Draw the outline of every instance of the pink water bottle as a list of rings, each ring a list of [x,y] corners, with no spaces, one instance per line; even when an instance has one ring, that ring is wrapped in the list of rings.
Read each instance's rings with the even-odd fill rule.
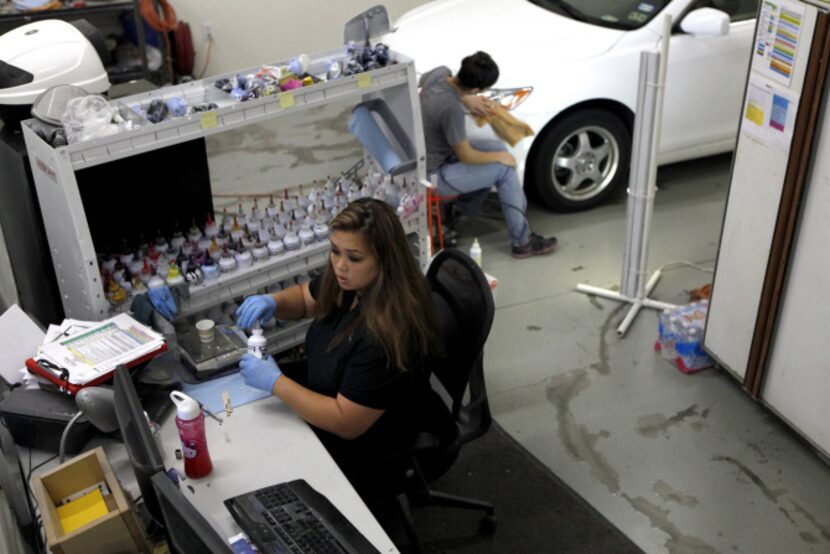
[[[170,395],[177,408],[176,424],[182,444],[185,474],[191,478],[198,478],[203,477],[210,473],[213,468],[207,445],[205,429],[205,417],[196,401],[184,393],[174,390]]]

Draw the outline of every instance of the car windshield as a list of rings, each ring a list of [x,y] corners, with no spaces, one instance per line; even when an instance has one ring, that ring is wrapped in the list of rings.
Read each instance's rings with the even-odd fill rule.
[[[616,29],[630,30],[638,28],[652,20],[671,0],[528,0],[532,3],[559,14],[581,21]]]

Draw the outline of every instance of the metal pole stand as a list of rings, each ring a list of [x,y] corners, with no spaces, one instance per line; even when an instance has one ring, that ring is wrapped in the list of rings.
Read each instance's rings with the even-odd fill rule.
[[[673,304],[653,300],[647,297],[659,281],[662,272],[658,269],[646,281],[647,263],[654,198],[656,190],[657,159],[667,64],[669,40],[671,33],[671,16],[665,15],[660,51],[641,52],[640,75],[638,89],[637,112],[634,125],[629,194],[627,209],[627,232],[620,292],[600,288],[585,284],[577,284],[577,291],[632,304],[626,316],[617,328],[618,335],[623,336],[642,308],[663,309],[674,308]]]

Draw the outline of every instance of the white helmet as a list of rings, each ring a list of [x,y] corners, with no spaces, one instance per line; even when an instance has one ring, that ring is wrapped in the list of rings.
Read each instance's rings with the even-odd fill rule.
[[[92,94],[105,93],[111,86],[100,57],[93,45],[74,25],[61,20],[43,20],[16,28],[0,36],[0,105],[31,105],[40,93],[53,86],[69,84],[80,87]]]

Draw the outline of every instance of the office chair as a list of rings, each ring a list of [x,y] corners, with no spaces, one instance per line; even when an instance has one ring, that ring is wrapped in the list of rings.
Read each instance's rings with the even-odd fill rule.
[[[484,274],[470,257],[455,248],[440,251],[430,265],[427,275],[432,291],[432,298],[444,344],[444,352],[440,359],[432,361],[431,371],[445,391],[449,408],[435,391],[423,408],[433,422],[435,430],[419,433],[408,450],[386,456],[384,461],[391,464],[398,462],[403,469],[404,479],[391,489],[395,496],[405,494],[411,506],[420,507],[429,505],[480,510],[485,512],[480,528],[482,533],[492,534],[496,527],[493,504],[485,501],[452,495],[430,489],[428,484],[448,471],[457,458],[461,445],[483,435],[489,428],[492,421],[483,374],[483,348],[491,328],[494,314],[493,298]],[[398,503],[409,540],[420,552],[420,545],[410,514]],[[447,423],[452,427],[452,435],[442,432]]]
[[[0,547],[5,545],[10,551],[33,552],[39,552],[42,546],[39,540],[39,530],[32,520],[32,512],[21,465],[18,456],[18,451],[11,434],[4,425],[0,425],[0,502],[5,503],[7,507],[0,508],[0,512],[10,512],[18,529],[7,528],[0,522]]]

